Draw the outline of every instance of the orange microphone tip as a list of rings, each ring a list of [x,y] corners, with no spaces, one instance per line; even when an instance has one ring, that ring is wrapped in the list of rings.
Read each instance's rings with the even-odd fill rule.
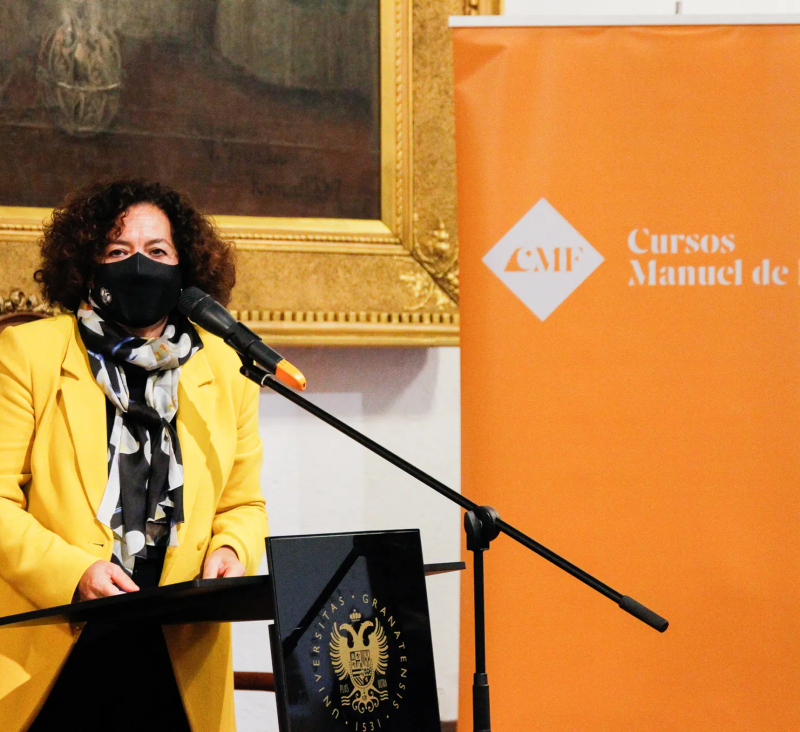
[[[303,374],[294,366],[285,359],[283,359],[277,364],[275,374],[276,378],[288,386],[297,390],[301,391],[305,390],[307,383]]]

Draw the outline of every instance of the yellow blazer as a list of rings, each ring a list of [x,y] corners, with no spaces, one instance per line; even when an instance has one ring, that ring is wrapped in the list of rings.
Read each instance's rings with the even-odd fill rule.
[[[104,395],[92,375],[74,316],[64,315],[6,329],[0,336],[0,616],[70,603],[82,573],[98,559],[111,560],[112,532],[95,518],[107,481],[107,433]],[[184,523],[177,528],[178,546],[168,548],[160,584],[180,583],[200,576],[205,555],[226,544],[235,549],[250,575],[256,572],[263,554],[267,523],[260,483],[262,448],[258,432],[258,387],[238,374],[239,359],[220,339],[201,331],[204,347],[185,364],[180,375],[177,425],[184,465]],[[193,732],[235,731],[232,679],[231,629],[229,625],[202,624],[164,628],[173,668]],[[21,732],[34,720],[80,632],[63,625],[26,628],[0,628],[0,731]],[[108,673],[123,673],[109,650]],[[91,689],[87,689],[87,714],[91,714]]]

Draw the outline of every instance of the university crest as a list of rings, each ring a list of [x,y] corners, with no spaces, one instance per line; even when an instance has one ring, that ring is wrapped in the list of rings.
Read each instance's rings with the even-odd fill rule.
[[[380,703],[389,697],[384,683],[383,688],[376,688],[377,677],[385,675],[388,666],[389,646],[385,632],[377,618],[360,622],[362,615],[355,609],[350,616],[351,623],[343,623],[338,627],[334,622],[330,644],[330,657],[335,672],[340,680],[349,680],[353,690],[341,699],[342,706],[349,706],[359,713],[372,712]]]

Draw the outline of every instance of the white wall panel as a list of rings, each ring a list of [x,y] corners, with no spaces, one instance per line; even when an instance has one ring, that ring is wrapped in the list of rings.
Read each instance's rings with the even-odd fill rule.
[[[262,480],[273,535],[318,533],[416,527],[421,529],[426,562],[457,561],[460,557],[460,510],[384,461],[267,389],[261,397],[260,423],[265,452]],[[460,369],[458,349],[282,349],[283,354],[305,372],[310,384],[305,396],[452,487],[460,489]],[[442,719],[451,720],[457,717],[459,577],[439,575],[428,580],[437,679]],[[266,623],[243,623],[234,625],[234,665],[237,670],[271,670]],[[236,692],[237,721],[240,732],[272,732],[277,729],[274,695],[256,692]]]

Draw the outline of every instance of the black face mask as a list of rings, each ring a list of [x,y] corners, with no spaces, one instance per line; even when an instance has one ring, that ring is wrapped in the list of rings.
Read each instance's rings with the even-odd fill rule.
[[[121,261],[97,265],[94,275],[94,286],[91,291],[93,301],[106,315],[120,324],[135,328],[143,328],[157,323],[176,307],[181,290],[182,280],[180,266],[159,263],[142,254],[138,253]]]

